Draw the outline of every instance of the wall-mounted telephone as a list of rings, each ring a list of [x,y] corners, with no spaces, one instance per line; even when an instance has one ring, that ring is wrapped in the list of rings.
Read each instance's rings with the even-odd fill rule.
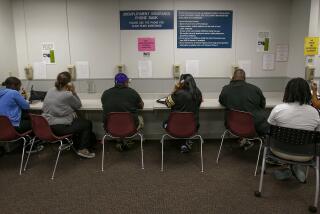
[[[122,73],[125,72],[125,65],[123,64],[119,64],[118,63],[117,68],[118,73]]]
[[[235,71],[240,68],[238,65],[232,65],[231,68],[231,80],[233,76]]]
[[[179,78],[180,76],[180,68],[181,68],[179,64],[174,64],[173,67],[173,77],[175,78]]]
[[[73,81],[76,80],[76,69],[75,65],[68,65],[67,67],[69,74],[70,72],[71,78]]]
[[[32,65],[28,64],[24,69],[25,71],[25,75],[27,80],[32,80],[33,78],[33,70]]]
[[[307,65],[305,68],[305,80],[310,81],[312,81],[314,79],[315,71],[315,67],[312,65]]]

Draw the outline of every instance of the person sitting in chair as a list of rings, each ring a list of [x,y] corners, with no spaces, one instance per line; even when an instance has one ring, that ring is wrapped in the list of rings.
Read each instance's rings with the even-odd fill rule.
[[[13,126],[18,133],[23,133],[32,129],[31,122],[28,113],[30,107],[28,102],[26,99],[26,93],[23,88],[20,94],[21,87],[21,82],[19,78],[13,77],[8,77],[2,84],[5,88],[0,88],[0,115],[7,116]],[[37,144],[33,148],[32,152],[37,152],[42,150],[45,146]],[[26,152],[29,152],[29,149],[26,149]]]
[[[199,112],[200,106],[202,102],[202,94],[196,84],[195,80],[191,74],[181,74],[179,82],[175,86],[175,88],[172,94],[168,96],[165,100],[165,104],[170,108],[172,112],[193,112],[195,117],[195,121],[197,125],[198,130],[200,126],[199,121]],[[187,140],[184,144],[181,145],[181,152],[186,153],[191,150],[192,142],[191,140]],[[167,122],[166,120],[164,123],[164,128],[166,128]]]
[[[272,110],[268,119],[268,122],[273,125],[290,128],[296,129],[307,130],[320,130],[320,121],[319,114],[315,108],[310,105],[311,100],[311,96],[310,89],[308,83],[304,79],[300,78],[294,78],[289,81],[286,86],[284,95],[283,100],[284,103],[276,106]],[[284,180],[289,179],[293,174],[300,182],[304,182],[306,177],[305,172],[305,168],[299,165],[294,165],[288,167],[281,170],[276,170],[274,173],[275,177],[280,180]],[[312,156],[305,156],[289,155],[275,149],[271,149],[272,153],[277,156],[284,159],[302,162],[308,161],[312,159]]]
[[[144,104],[139,94],[133,89],[129,87],[129,79],[127,75],[123,73],[119,73],[115,75],[115,85],[111,88],[104,91],[101,98],[102,105],[103,111],[103,123],[105,128],[106,122],[107,114],[111,112],[130,112],[133,116],[135,124],[138,130],[143,128],[143,120],[142,116],[138,115],[138,110],[144,108]],[[127,150],[131,146],[133,142],[129,142],[125,140],[119,140],[116,145],[116,148],[120,151]]]
[[[227,110],[231,109],[248,112],[252,113],[256,131],[258,135],[262,136],[268,133],[269,127],[267,120],[268,115],[265,109],[266,101],[261,89],[256,86],[246,82],[246,77],[244,69],[236,69],[233,75],[232,79],[228,85],[224,86],[220,94],[219,99],[220,104],[226,107]],[[253,143],[248,141],[241,141],[241,146],[246,146],[247,149],[254,145]]]

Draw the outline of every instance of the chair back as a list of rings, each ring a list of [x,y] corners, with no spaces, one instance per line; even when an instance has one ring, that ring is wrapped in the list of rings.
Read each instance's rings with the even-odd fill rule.
[[[172,136],[178,138],[188,138],[196,134],[197,130],[197,128],[195,118],[193,113],[191,112],[171,112],[168,119],[167,124],[166,131]]]
[[[2,115],[1,117],[0,115],[0,128],[1,132],[0,137],[0,141],[11,141],[16,139],[19,138],[19,135],[15,129],[12,125],[8,117]]]
[[[227,113],[227,121],[226,119],[227,128],[234,134],[240,137],[249,138],[255,137],[257,135],[256,132],[253,119],[253,115],[251,113],[242,111],[234,110],[229,110]]]
[[[105,126],[105,128],[107,133],[114,137],[124,138],[125,137],[129,137],[133,135],[137,132],[137,128],[134,121],[133,115],[129,112],[112,112],[107,115]]]
[[[45,141],[53,141],[57,140],[57,137],[53,134],[48,122],[44,117],[40,115],[30,114],[31,121],[32,125],[32,129],[36,137],[37,136],[40,140]]]
[[[283,127],[271,125],[270,129],[269,138],[269,143],[270,147],[275,149],[278,151],[292,155],[307,156],[315,155],[320,150],[316,147],[319,147],[319,132],[315,131],[302,130]]]

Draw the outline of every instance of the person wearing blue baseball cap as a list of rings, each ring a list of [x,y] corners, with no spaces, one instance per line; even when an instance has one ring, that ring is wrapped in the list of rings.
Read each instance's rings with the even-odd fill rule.
[[[114,80],[115,84],[112,88],[105,90],[101,98],[102,105],[103,111],[103,122],[105,127],[105,120],[108,113],[113,112],[129,112],[133,115],[135,123],[137,129],[141,129],[143,126],[143,118],[137,114],[138,109],[143,109],[144,104],[139,94],[133,89],[129,87],[129,80],[128,76],[124,73],[116,73]],[[124,141],[117,141],[116,148],[120,151],[126,150],[130,148],[131,143]]]

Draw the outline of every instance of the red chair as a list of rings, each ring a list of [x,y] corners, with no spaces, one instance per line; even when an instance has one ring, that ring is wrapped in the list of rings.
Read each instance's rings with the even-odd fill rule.
[[[24,163],[25,148],[29,145],[33,145],[34,140],[31,140],[31,137],[28,135],[33,131],[31,130],[30,130],[24,133],[18,133],[12,125],[9,119],[5,116],[0,116],[0,128],[1,132],[0,137],[0,142],[10,142],[8,143],[15,142],[22,140],[23,142],[23,147],[21,159],[19,174],[21,175],[22,171],[23,161]]]
[[[258,154],[256,166],[254,174],[254,176],[256,176],[258,164],[259,162],[260,154],[263,142],[256,132],[255,128],[252,114],[248,112],[246,112],[235,110],[230,110],[227,112],[226,125],[227,123],[227,128],[224,132],[221,138],[222,138],[216,162],[218,163],[224,139],[226,134],[229,133],[233,136],[243,138],[246,140],[251,141],[259,140],[260,142],[260,146]]]
[[[102,166],[101,171],[104,171],[104,150],[105,152],[104,146],[106,137],[108,137],[114,139],[130,139],[135,137],[138,136],[140,137],[141,147],[141,168],[144,169],[143,148],[143,135],[138,131],[136,126],[135,125],[134,119],[131,113],[129,112],[112,112],[107,115],[105,129],[106,133],[103,138],[101,142],[103,147],[102,156]]]
[[[53,180],[54,178],[55,173],[57,165],[60,155],[61,151],[68,150],[70,149],[73,144],[73,142],[71,138],[73,134],[70,134],[62,136],[56,136],[52,131],[49,125],[47,120],[42,116],[40,115],[30,114],[30,116],[32,124],[32,129],[36,137],[43,141],[47,141],[53,143],[59,142],[61,144],[58,148],[58,153],[52,175],[51,179]],[[27,160],[25,164],[24,170],[26,170],[27,164],[29,159],[30,153],[29,154]],[[30,151],[31,150],[33,145],[31,145]],[[66,143],[62,142],[66,141]]]
[[[171,112],[168,119],[166,128],[165,129],[167,133],[168,134],[164,134],[161,139],[162,149],[162,154],[161,171],[163,171],[164,143],[165,137],[168,137],[174,139],[181,139],[190,140],[195,138],[199,138],[200,140],[201,156],[201,172],[203,172],[203,154],[202,149],[204,141],[203,140],[201,136],[197,134],[197,128],[194,115],[192,112]]]

